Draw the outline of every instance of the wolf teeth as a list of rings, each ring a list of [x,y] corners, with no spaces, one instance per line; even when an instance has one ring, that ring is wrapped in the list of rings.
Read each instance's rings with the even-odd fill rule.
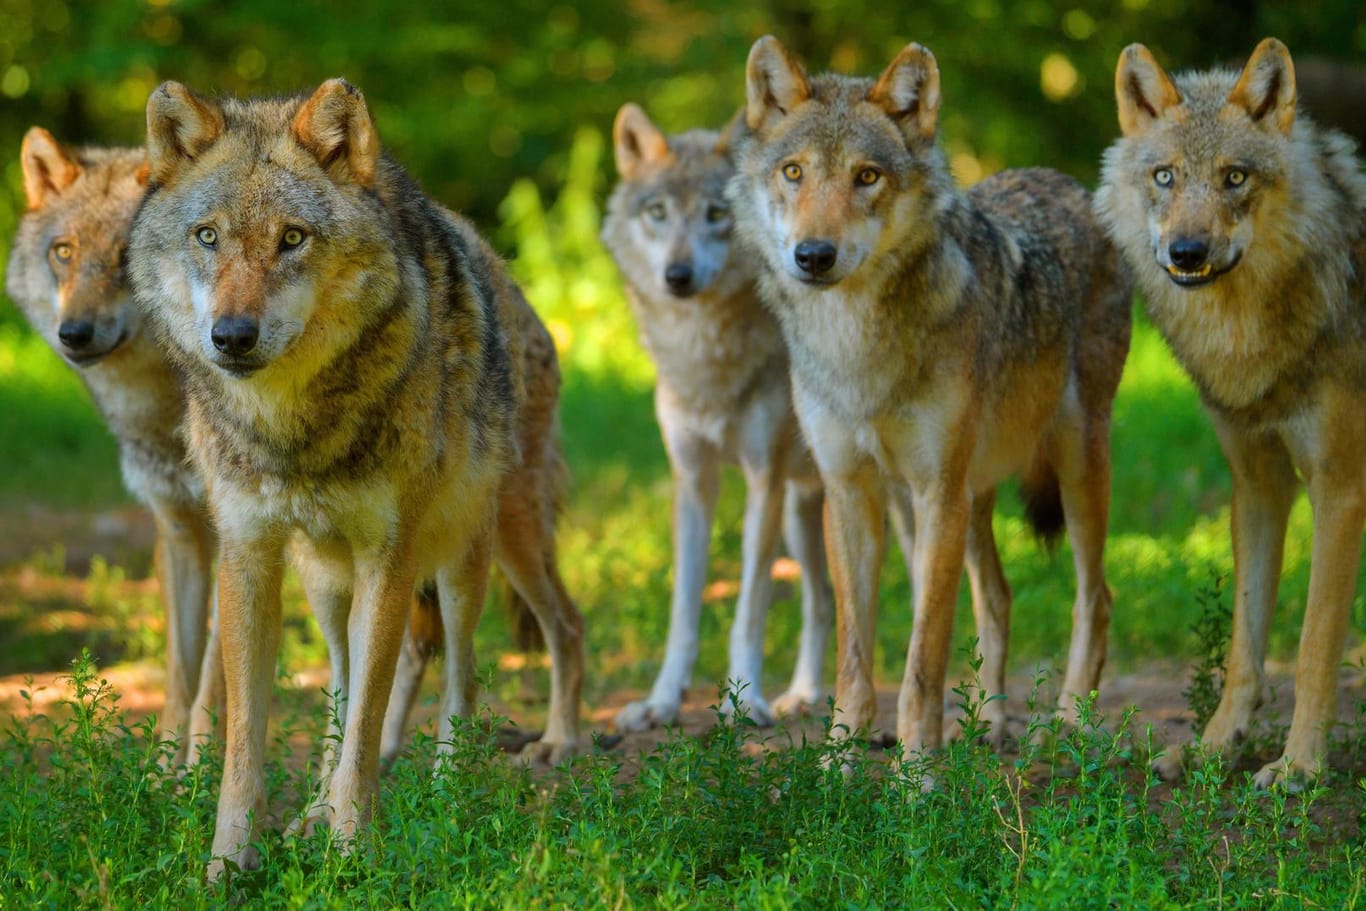
[[[1174,265],[1168,265],[1164,268],[1173,276],[1189,278],[1202,278],[1208,276],[1213,270],[1212,264],[1207,263],[1198,270],[1192,271],[1186,271],[1180,269]]]

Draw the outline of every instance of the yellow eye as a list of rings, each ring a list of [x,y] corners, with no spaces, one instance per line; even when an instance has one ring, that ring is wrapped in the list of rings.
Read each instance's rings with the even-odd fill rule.
[[[655,202],[646,207],[646,214],[652,219],[658,221],[662,221],[666,219],[668,214],[667,208],[663,202]]]
[[[1156,184],[1161,187],[1170,187],[1174,181],[1174,174],[1170,168],[1159,168],[1154,172],[1153,177]]]
[[[881,174],[876,168],[865,168],[859,171],[856,179],[858,184],[862,186],[871,186],[875,184],[879,181]]]
[[[788,163],[782,168],[782,172],[786,179],[793,182],[799,181],[802,176],[802,170],[801,166],[795,163]]]
[[[282,250],[291,249],[295,248],[302,244],[305,238],[303,231],[297,228],[292,227],[287,229],[282,233],[280,246]]]
[[[1241,186],[1247,181],[1247,173],[1239,169],[1231,169],[1226,175],[1226,185],[1232,188],[1236,188]]]
[[[215,228],[204,226],[198,229],[195,233],[196,238],[200,244],[207,248],[212,248],[216,245],[217,235]]]
[[[69,262],[74,255],[74,246],[68,242],[58,242],[52,246],[52,255],[59,261],[63,263]]]
[[[710,223],[716,224],[724,221],[728,219],[730,215],[730,209],[725,206],[714,204],[710,204],[706,210],[706,220]]]

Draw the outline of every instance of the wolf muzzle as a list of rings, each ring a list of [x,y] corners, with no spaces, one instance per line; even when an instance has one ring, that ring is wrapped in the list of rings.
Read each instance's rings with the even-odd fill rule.
[[[234,357],[241,357],[251,352],[255,347],[259,338],[259,323],[253,318],[232,316],[219,318],[212,326],[210,335],[214,347],[221,353]]]
[[[794,259],[799,269],[813,277],[822,275],[830,271],[836,263],[838,252],[836,246],[828,241],[822,240],[804,240],[795,246]]]

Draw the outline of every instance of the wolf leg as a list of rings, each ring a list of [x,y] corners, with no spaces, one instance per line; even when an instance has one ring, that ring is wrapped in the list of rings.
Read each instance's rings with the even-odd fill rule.
[[[617,715],[615,725],[618,731],[637,731],[675,722],[698,655],[698,631],[712,525],[718,492],[718,454],[711,444],[685,431],[675,429],[660,415],[674,478],[673,531],[674,576],[665,659],[647,700],[628,703]]]
[[[189,733],[185,761],[186,767],[193,767],[200,761],[205,746],[214,735],[222,736],[225,719],[225,686],[221,639],[219,631],[219,616],[217,586],[215,582],[211,598],[211,622],[200,671],[199,682],[189,721]]]
[[[386,541],[383,549],[355,553],[355,593],[347,626],[349,645],[349,675],[344,695],[350,703],[346,707],[340,751],[329,784],[326,803],[332,829],[348,846],[370,821],[378,795],[379,763],[382,731],[407,615],[416,582],[416,568],[409,536],[401,532],[394,536],[397,543]]]
[[[1199,738],[1204,748],[1219,752],[1246,735],[1255,709],[1262,699],[1264,687],[1264,660],[1283,560],[1284,542],[1290,509],[1293,503],[1297,482],[1289,454],[1280,441],[1269,435],[1252,436],[1216,418],[1214,423],[1231,469],[1233,483],[1231,521],[1235,579],[1232,635],[1223,690],[1218,707]],[[1181,774],[1182,750],[1172,749],[1154,765],[1160,775],[1171,778]]]
[[[192,703],[197,691],[208,631],[214,545],[214,534],[206,514],[200,509],[175,503],[156,502],[152,509],[157,528],[156,564],[167,617],[168,650],[165,706],[159,725],[158,738],[176,740],[173,762],[186,757]]]
[[[291,546],[296,567],[300,573],[306,598],[327,646],[331,677],[327,689],[327,723],[317,775],[316,795],[298,818],[287,827],[286,835],[308,834],[314,826],[327,821],[327,798],[331,781],[337,766],[339,748],[348,715],[351,652],[348,628],[353,599],[354,568],[349,555],[337,550],[318,547],[297,534]]]
[[[979,716],[990,725],[989,741],[997,748],[1001,747],[1005,732],[1005,668],[1008,645],[1011,592],[1003,571],[992,528],[995,494],[994,487],[972,497],[970,521],[967,532],[965,557],[982,666],[979,681],[985,701]]]
[[[223,649],[227,716],[226,754],[208,876],[211,882],[222,875],[228,861],[245,870],[259,866],[259,854],[252,845],[255,822],[263,817],[265,809],[264,756],[269,705],[281,630],[280,590],[283,572],[283,541],[273,535],[251,539],[222,541],[218,578],[220,634]]]
[[[466,539],[456,551],[461,556],[453,563],[438,570],[437,581],[444,631],[445,659],[443,669],[443,691],[438,729],[437,763],[453,751],[453,718],[470,718],[476,706],[477,686],[474,633],[481,615],[487,590],[493,543],[492,527],[482,526],[470,530]]]
[[[553,522],[553,512],[540,503],[529,503],[518,509],[500,509],[495,560],[516,591],[528,604],[540,627],[551,661],[551,693],[545,729],[540,739],[525,746],[519,758],[526,763],[541,762],[558,763],[578,754],[588,746],[580,738],[579,715],[583,677],[583,619],[565,588],[556,564]]]
[[[434,583],[428,582],[418,587],[405,630],[395,674],[395,680],[386,712],[381,751],[381,764],[388,767],[401,752],[407,721],[418,694],[429,657],[439,644],[441,626],[439,600]]]
[[[730,633],[729,666],[726,684],[734,693],[721,707],[727,718],[742,707],[757,725],[772,725],[773,713],[762,693],[762,664],[767,613],[772,599],[772,566],[776,556],[782,517],[785,480],[781,469],[786,455],[770,445],[755,453],[742,453],[741,465],[746,481],[746,500],[742,537],[742,572],[735,616]],[[769,432],[770,443],[775,434]]]
[[[815,708],[822,698],[823,666],[825,653],[835,614],[834,596],[830,581],[823,540],[822,517],[825,496],[823,487],[817,482],[788,481],[784,503],[784,538],[788,551],[799,564],[801,571],[802,625],[798,656],[791,681],[787,690],[773,701],[772,708],[776,716],[794,715]]]

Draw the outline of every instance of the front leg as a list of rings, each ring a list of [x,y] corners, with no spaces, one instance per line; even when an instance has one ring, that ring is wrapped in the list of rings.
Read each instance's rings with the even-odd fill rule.
[[[673,474],[673,546],[674,574],[665,659],[647,699],[630,703],[619,712],[614,723],[618,731],[638,731],[675,722],[698,655],[700,614],[711,532],[718,491],[718,452],[710,443],[692,434],[659,412]]]
[[[931,484],[914,493],[916,537],[914,547],[916,590],[914,594],[914,625],[898,702],[897,734],[908,755],[937,748],[942,742],[944,685],[958,589],[964,563],[970,505],[966,482],[959,480]]]
[[[340,754],[330,781],[327,800],[333,831],[349,843],[370,820],[378,794],[381,737],[398,655],[417,578],[415,560],[407,535],[401,535],[394,546],[375,552],[357,552],[355,559],[355,594],[348,626],[350,662],[347,708]]]
[[[259,856],[252,844],[255,824],[265,813],[264,757],[269,704],[281,629],[280,589],[283,571],[283,538],[273,535],[225,538],[221,546],[218,579],[219,624],[225,676],[227,722],[226,755],[208,878],[212,881],[220,877],[228,861],[246,870],[259,866]]]

